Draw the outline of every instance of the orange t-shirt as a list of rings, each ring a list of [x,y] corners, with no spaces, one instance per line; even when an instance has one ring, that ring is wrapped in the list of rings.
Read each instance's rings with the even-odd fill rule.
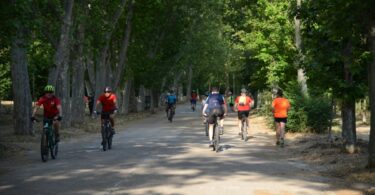
[[[239,96],[235,99],[235,104],[236,102],[237,106],[238,111],[250,111],[251,108],[250,105],[252,101],[252,99],[248,96]]]
[[[290,104],[288,100],[287,99],[282,97],[277,97],[279,98],[275,98],[272,103],[272,106],[274,110],[274,117],[277,118],[286,118],[287,116],[288,109],[290,108]]]

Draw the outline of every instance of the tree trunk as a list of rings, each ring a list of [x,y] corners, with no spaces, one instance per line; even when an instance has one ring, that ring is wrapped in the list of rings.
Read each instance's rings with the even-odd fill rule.
[[[50,70],[48,79],[48,83],[52,85],[56,86],[58,78],[58,76],[62,70],[64,65],[64,61],[67,61],[67,57],[69,52],[69,44],[70,38],[69,38],[72,20],[72,14],[74,2],[74,0],[65,0],[64,15],[63,23],[61,27],[59,42],[57,48],[54,58],[54,65]]]
[[[192,89],[191,90],[192,86],[192,78],[193,74],[192,65],[190,62],[188,69],[188,80],[187,85],[186,96],[188,101],[190,100],[190,96]]]
[[[84,91],[84,64],[83,66],[84,61],[83,57],[84,55],[83,51],[84,47],[84,28],[82,24],[78,24],[78,41],[76,49],[77,53],[73,62],[72,81],[74,85],[74,87],[72,87],[72,106],[71,115],[72,117],[72,123],[78,124],[82,124],[84,121],[85,106],[85,102],[83,101]]]
[[[139,88],[139,90],[137,100],[137,112],[141,112],[144,111],[145,105],[145,89],[143,85],[142,84]]]
[[[131,33],[132,25],[133,9],[133,5],[134,1],[132,1],[129,6],[128,9],[125,33],[124,33],[123,37],[122,46],[119,55],[119,60],[118,65],[114,79],[113,88],[116,89],[120,82],[123,78],[127,56],[127,52],[129,45],[129,41]]]
[[[296,64],[298,68],[301,62],[302,62],[303,56],[302,51],[301,53],[302,48],[301,33],[300,29],[301,27],[301,22],[298,15],[300,14],[297,14],[294,19],[295,21],[295,45],[298,52],[298,57],[296,63]],[[301,68],[299,68],[297,72],[297,80],[300,85],[302,94],[307,95],[307,88],[306,77],[303,69]],[[300,9],[301,7],[302,0],[297,0],[297,8]]]
[[[121,95],[122,95],[121,101],[119,107],[119,111],[124,114],[128,114],[129,112],[130,93],[132,85],[132,81],[130,78],[125,84],[125,86]]]
[[[372,56],[372,61],[370,65],[369,63],[369,69],[368,74],[369,86],[370,108],[371,112],[370,125],[370,131],[369,146],[369,150],[368,167],[371,168],[375,168],[375,23],[371,25],[370,32],[370,45]]]
[[[356,135],[356,127],[355,106],[355,101],[350,101],[344,100],[342,103],[342,136],[344,140],[344,144],[345,148],[348,153],[354,153],[355,151],[357,138]]]
[[[18,27],[16,36],[13,40],[11,50],[11,67],[13,99],[14,103],[13,108],[13,123],[14,129],[16,134],[33,134],[32,125],[30,118],[32,114],[32,104],[30,88],[28,71],[26,41],[25,37],[26,35],[26,29],[23,27]]]

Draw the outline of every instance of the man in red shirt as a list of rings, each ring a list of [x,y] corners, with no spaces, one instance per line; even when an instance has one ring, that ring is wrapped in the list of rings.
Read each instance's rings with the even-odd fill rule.
[[[197,94],[195,90],[192,90],[191,95],[190,101],[191,103],[191,107],[194,112],[195,110],[197,99]]]
[[[241,123],[241,119],[242,115],[245,115],[246,117],[246,122],[249,126],[249,123],[248,118],[251,107],[251,105],[253,101],[250,97],[246,95],[247,91],[245,88],[241,89],[241,95],[236,98],[235,101],[235,108],[238,112],[238,124],[240,132],[241,134],[241,128],[242,124]]]
[[[33,111],[32,116],[32,120],[35,120],[35,115],[38,109],[42,106],[43,106],[44,112],[44,118],[47,119],[53,119],[53,126],[54,126],[56,142],[59,142],[59,134],[60,122],[62,118],[61,115],[62,112],[61,103],[60,99],[55,96],[54,93],[54,87],[51,85],[47,85],[44,89],[45,94],[39,98]]]
[[[112,134],[115,134],[114,125],[114,117],[117,112],[117,98],[115,94],[113,92],[112,94],[112,89],[109,87],[105,87],[104,92],[98,99],[96,103],[96,109],[94,110],[97,110],[99,104],[102,104],[102,112],[101,119],[102,125],[104,121],[103,118],[104,117],[103,113],[105,114],[109,114],[109,118],[112,128]],[[94,111],[96,115],[96,113],[98,111]]]

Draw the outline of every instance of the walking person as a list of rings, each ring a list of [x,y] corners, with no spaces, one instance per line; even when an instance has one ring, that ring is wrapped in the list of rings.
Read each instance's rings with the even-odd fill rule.
[[[288,112],[290,108],[290,104],[288,100],[287,99],[283,97],[283,93],[280,89],[277,91],[276,98],[273,100],[272,105],[272,110],[274,117],[276,132],[276,145],[281,145],[279,146],[284,147],[284,142],[285,136],[284,138],[285,132],[285,127],[287,122]]]

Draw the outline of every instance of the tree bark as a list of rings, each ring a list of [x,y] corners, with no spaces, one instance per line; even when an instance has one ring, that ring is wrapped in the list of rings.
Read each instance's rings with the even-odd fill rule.
[[[48,83],[52,85],[56,86],[58,78],[58,76],[62,71],[64,64],[65,61],[67,61],[67,57],[69,52],[69,44],[70,38],[69,38],[71,26],[72,26],[72,14],[73,10],[74,0],[65,0],[64,14],[63,23],[61,27],[59,42],[57,48],[54,58],[54,64],[49,73]]]
[[[189,101],[192,88],[192,83],[193,69],[193,65],[190,63],[188,67],[188,80],[186,92],[187,100]]]
[[[30,88],[28,71],[26,41],[26,28],[21,26],[17,29],[16,33],[17,33],[12,43],[11,52],[11,68],[13,96],[14,103],[13,108],[13,123],[15,134],[33,134],[32,125],[30,118],[32,114],[32,104]]]
[[[370,129],[369,148],[368,167],[371,168],[375,168],[375,23],[373,23],[370,29],[370,47],[372,55],[372,61],[370,65],[369,63],[369,69],[368,74],[369,86],[370,108],[371,112],[370,125]]]
[[[294,17],[295,23],[295,45],[297,49],[298,53],[298,58],[296,62],[296,65],[299,66],[299,65],[302,61],[303,57],[301,50],[302,49],[301,32],[300,30],[301,26],[301,22],[298,15]],[[302,94],[307,95],[307,88],[306,77],[303,69],[301,68],[299,68],[297,72],[297,78],[298,82],[300,85]],[[300,9],[302,1],[303,0],[297,0],[297,8]]]
[[[72,92],[72,106],[71,115],[72,117],[72,123],[75,124],[82,124],[84,121],[85,102],[83,101],[84,93],[84,64],[83,66],[84,61],[83,57],[84,55],[83,51],[84,47],[84,43],[83,42],[85,37],[84,34],[84,29],[83,24],[79,24],[78,27],[77,31],[78,42],[76,46],[77,55],[75,57],[74,62],[73,60],[72,82],[74,85],[71,90]]]
[[[134,1],[131,1],[131,2],[128,8],[127,18],[126,25],[126,29],[123,37],[122,46],[119,55],[119,59],[118,66],[116,70],[116,74],[114,79],[113,88],[116,89],[120,82],[124,74],[126,60],[127,58],[127,52],[129,45],[129,41],[131,33],[132,26],[133,8]]]
[[[342,136],[344,140],[344,144],[345,148],[348,153],[354,153],[355,151],[356,144],[357,140],[356,133],[356,128],[355,107],[355,101],[345,100],[344,100],[342,104]]]

